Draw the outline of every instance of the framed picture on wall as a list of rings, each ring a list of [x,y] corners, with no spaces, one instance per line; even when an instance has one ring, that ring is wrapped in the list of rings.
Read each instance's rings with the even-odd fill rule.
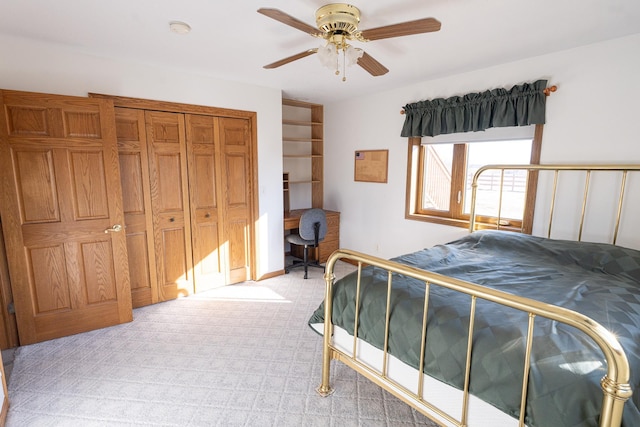
[[[357,181],[366,182],[387,183],[388,161],[388,150],[356,150],[355,153],[354,180]]]

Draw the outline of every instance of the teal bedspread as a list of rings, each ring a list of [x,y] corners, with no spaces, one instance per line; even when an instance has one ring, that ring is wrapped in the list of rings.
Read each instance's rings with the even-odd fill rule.
[[[640,395],[637,391],[640,380],[640,252],[606,244],[554,240],[500,231],[479,231],[453,242],[399,257],[393,260],[409,265],[570,309],[585,314],[615,333],[624,349],[631,365],[633,396],[625,405],[623,426],[640,426]],[[597,426],[602,396],[599,382],[606,372],[603,353],[590,339],[574,328],[538,317],[535,323],[534,343],[525,422],[530,426]],[[516,418],[519,412],[527,317],[524,313],[478,299],[475,323],[470,392]],[[461,390],[463,382],[471,297],[432,285],[429,304],[426,354],[423,370],[429,375]],[[419,362],[423,311],[424,283],[405,277],[394,277],[390,321],[389,352],[417,370]],[[383,348],[387,273],[379,268],[368,267],[362,270],[361,291],[361,309],[357,335],[379,349]],[[333,322],[353,334],[356,277],[355,273],[335,282]],[[309,319],[309,324],[323,323],[323,303]]]

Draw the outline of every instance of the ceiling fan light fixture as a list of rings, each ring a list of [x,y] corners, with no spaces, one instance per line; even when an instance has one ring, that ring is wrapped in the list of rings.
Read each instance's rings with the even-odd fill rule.
[[[339,46],[334,40],[330,40],[327,44],[318,48],[316,53],[321,64],[327,68],[334,69],[336,75],[340,75],[340,56],[342,56],[343,81],[346,81],[346,67],[357,64],[359,58],[361,58],[364,54],[363,50],[352,46],[343,42]]]
[[[363,49],[355,48],[349,44],[344,51],[344,58],[346,66],[351,66],[357,64],[358,59],[362,57],[364,53]]]
[[[338,58],[338,54],[336,46],[332,43],[327,43],[326,45],[319,47],[317,51],[317,55],[319,60],[323,66],[328,68],[335,69],[337,62]]]

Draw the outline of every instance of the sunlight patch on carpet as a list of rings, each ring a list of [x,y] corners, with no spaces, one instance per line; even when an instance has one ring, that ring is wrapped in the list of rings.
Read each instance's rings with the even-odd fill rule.
[[[290,303],[292,302],[271,289],[253,285],[231,285],[200,293],[191,296],[190,298],[196,299],[234,301],[270,302],[279,303]]]

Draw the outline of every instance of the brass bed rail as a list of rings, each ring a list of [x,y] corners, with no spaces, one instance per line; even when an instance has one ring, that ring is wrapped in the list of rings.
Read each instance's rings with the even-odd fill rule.
[[[620,185],[618,189],[618,201],[614,229],[612,233],[612,244],[616,244],[620,227],[621,217],[627,189],[627,178],[630,172],[640,172],[640,165],[575,165],[559,164],[557,165],[487,165],[480,168],[476,171],[471,184],[472,189],[469,231],[475,231],[477,227],[477,217],[476,212],[478,183],[483,173],[492,170],[500,170],[500,178],[498,208],[498,215],[495,228],[500,229],[503,221],[502,210],[503,200],[505,171],[513,171],[517,170],[528,171],[527,180],[532,179],[532,172],[537,180],[538,178],[537,172],[548,171],[553,172],[553,181],[550,199],[550,206],[548,222],[546,229],[546,237],[550,238],[552,234],[552,227],[555,213],[555,208],[558,195],[558,183],[561,172],[584,172],[585,176],[581,206],[580,220],[578,226],[578,241],[582,240],[584,225],[589,199],[592,175],[597,172],[615,172],[620,173],[621,177]],[[524,222],[520,231],[524,231]]]
[[[489,288],[354,251],[340,248],[332,254],[326,264],[325,280],[326,284],[325,295],[322,368],[322,380],[317,392],[324,397],[333,392],[330,382],[330,359],[336,359],[347,365],[436,422],[446,421],[454,425],[462,427],[467,425],[471,356],[476,299],[489,301],[528,313],[529,321],[525,352],[519,426],[525,426],[524,422],[529,365],[534,328],[534,317],[539,316],[572,326],[584,332],[601,348],[607,363],[607,372],[601,381],[603,396],[600,427],[620,427],[624,403],[633,394],[629,383],[630,369],[627,358],[620,344],[614,335],[601,325],[588,317],[571,310]],[[421,346],[420,362],[422,367],[424,360],[429,287],[436,285],[469,295],[471,299],[471,305],[464,385],[461,406],[461,419],[456,419],[422,398],[423,374],[418,372],[417,393],[406,388],[387,375],[388,354],[386,348],[389,332],[389,300],[392,284],[392,272],[417,279],[425,283],[425,309],[422,321],[423,340]],[[385,344],[380,372],[360,360],[357,353],[357,327],[354,328],[353,351],[351,355],[337,348],[332,341],[332,326],[331,321],[335,263],[342,258],[358,264],[356,296],[360,294],[360,278],[363,265],[371,265],[388,270],[387,315],[385,321]],[[356,324],[360,307],[356,300]],[[435,419],[433,414],[441,418]]]
[[[626,355],[616,337],[604,327],[588,317],[574,311],[434,273],[347,249],[339,249],[331,255],[326,264],[323,350],[321,383],[317,390],[323,397],[333,392],[330,383],[330,360],[335,359],[344,363],[436,422],[445,422],[462,427],[467,425],[471,355],[475,309],[477,299],[489,301],[527,313],[529,320],[523,367],[523,378],[519,425],[524,426],[527,385],[536,315],[572,326],[585,333],[601,348],[607,363],[607,371],[601,382],[603,396],[600,423],[600,427],[620,427],[624,404],[633,393],[629,383],[630,369]],[[387,343],[389,331],[389,302],[393,272],[419,280],[425,284],[425,298],[420,365],[424,362],[428,298],[431,286],[439,286],[469,295],[471,302],[465,376],[459,420],[423,399],[423,372],[418,372],[415,392],[408,389],[387,375]],[[334,267],[337,260],[346,260],[358,266],[356,296],[360,296],[360,279],[363,266],[370,265],[382,268],[388,272],[387,315],[385,322],[385,342],[380,371],[358,359],[357,346],[357,329],[360,306],[357,300],[353,341],[353,354],[349,354],[334,345],[332,337],[332,314]],[[554,173],[546,237],[551,237],[556,204],[559,175],[565,171],[584,172],[586,176],[582,197],[578,236],[577,240],[581,241],[589,198],[590,184],[593,172],[610,171],[621,173],[622,177],[618,192],[612,243],[616,245],[626,193],[627,177],[630,172],[640,171],[640,165],[488,165],[479,169],[473,177],[470,222],[470,231],[476,230],[476,194],[480,175],[488,170],[501,170],[499,206],[495,228],[501,229],[502,196],[505,170],[528,170],[527,179],[539,179],[539,172],[550,171]]]

